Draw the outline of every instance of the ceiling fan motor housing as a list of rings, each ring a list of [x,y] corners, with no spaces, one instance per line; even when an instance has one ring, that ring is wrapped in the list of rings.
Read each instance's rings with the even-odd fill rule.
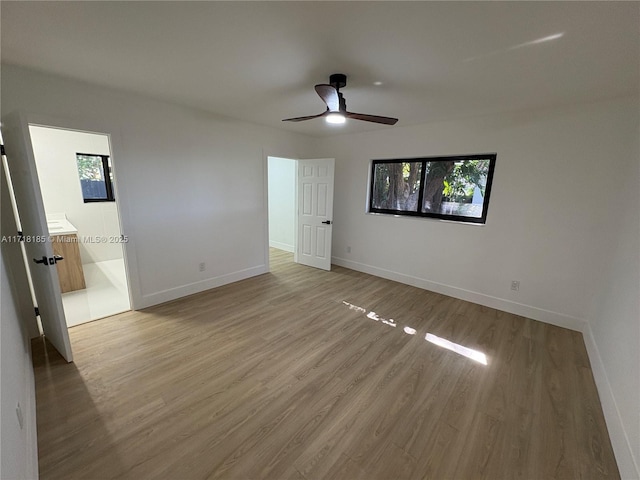
[[[346,75],[337,73],[338,74],[334,74],[330,75],[330,81],[329,83],[337,90],[345,86],[346,86]]]

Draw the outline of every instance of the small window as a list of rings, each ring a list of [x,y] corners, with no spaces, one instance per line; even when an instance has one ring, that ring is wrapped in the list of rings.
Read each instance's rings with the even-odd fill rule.
[[[496,154],[475,155],[408,159],[373,160],[371,178],[369,212],[380,213],[438,218],[462,222],[485,223],[486,219]]]
[[[76,156],[78,172],[84,201],[85,203],[94,202],[99,202],[114,201],[113,180],[111,170],[110,157],[105,155],[85,154],[77,153]]]

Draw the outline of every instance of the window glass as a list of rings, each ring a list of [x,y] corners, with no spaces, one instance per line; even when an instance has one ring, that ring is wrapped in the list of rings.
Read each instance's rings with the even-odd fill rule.
[[[113,193],[112,180],[109,157],[104,155],[76,154],[77,166],[84,202],[109,201],[114,201]]]
[[[480,160],[450,161],[426,162],[426,174],[423,199],[422,212],[476,218],[482,218],[484,201],[490,164],[490,159]]]
[[[464,222],[485,223],[496,154],[475,155],[406,159],[374,160],[372,164],[369,211],[373,213],[432,217]]]
[[[414,162],[400,162],[398,163],[380,163],[376,164],[373,172],[373,177],[372,204],[374,208],[383,209],[388,209],[404,211],[416,211],[418,204],[420,188],[420,180],[422,167],[422,163]]]

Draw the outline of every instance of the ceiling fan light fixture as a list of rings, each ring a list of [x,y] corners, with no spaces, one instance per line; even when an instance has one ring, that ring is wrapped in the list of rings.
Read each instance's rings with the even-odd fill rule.
[[[346,122],[346,118],[343,114],[335,112],[333,112],[328,114],[325,118],[326,122],[330,124],[343,124]]]
[[[387,125],[396,125],[398,118],[387,117],[357,113],[347,111],[345,98],[339,90],[346,85],[346,75],[342,74],[331,74],[329,84],[318,84],[314,87],[316,92],[326,105],[326,110],[320,114],[308,116],[283,119],[283,121],[290,122],[298,122],[317,118],[324,117],[327,123],[337,125],[345,124],[347,118],[355,120],[370,122]]]

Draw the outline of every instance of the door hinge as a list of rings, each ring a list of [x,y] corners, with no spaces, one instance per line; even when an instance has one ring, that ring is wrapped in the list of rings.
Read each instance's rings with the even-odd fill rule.
[[[25,239],[24,235],[22,231],[18,231],[17,234],[18,234],[18,238],[19,242],[24,242],[25,240]]]
[[[4,145],[0,145],[0,154],[4,156],[6,155],[5,150],[5,149]]]
[[[39,308],[38,307],[34,307],[34,309],[36,317],[39,316],[40,316]]]

